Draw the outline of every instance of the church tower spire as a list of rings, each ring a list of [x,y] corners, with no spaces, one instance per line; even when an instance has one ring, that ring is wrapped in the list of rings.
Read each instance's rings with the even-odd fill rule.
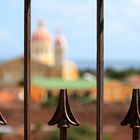
[[[63,34],[62,36],[62,33],[58,35],[57,36],[55,40],[55,66],[57,70],[58,71],[62,71],[63,66],[66,59],[66,49],[67,45],[66,40],[64,36]],[[60,75],[59,73],[58,75]]]

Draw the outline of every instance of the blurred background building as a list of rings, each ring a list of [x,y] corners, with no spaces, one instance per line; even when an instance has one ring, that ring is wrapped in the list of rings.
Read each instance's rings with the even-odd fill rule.
[[[51,33],[45,28],[45,25],[43,20],[39,20],[41,21],[38,21],[38,25],[36,31],[32,34],[31,49],[31,72],[32,78],[39,77],[60,77],[64,79],[65,80],[74,80],[78,79],[78,71],[77,66],[74,62],[67,60],[66,55],[67,46],[67,42],[65,36],[61,33],[59,33],[54,39]],[[23,65],[24,59],[21,55],[21,57],[10,60],[1,64],[0,67],[0,84],[3,85],[12,84],[16,84],[22,80],[23,80]]]

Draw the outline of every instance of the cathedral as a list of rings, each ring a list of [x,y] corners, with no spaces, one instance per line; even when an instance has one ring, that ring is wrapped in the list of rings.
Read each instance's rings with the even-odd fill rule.
[[[62,34],[60,34],[55,37],[52,36],[52,35],[45,27],[44,21],[40,20],[38,23],[36,31],[33,32],[31,40],[31,76],[32,78],[39,77],[57,77],[62,78],[65,80],[74,80],[78,79],[78,72],[77,65],[73,62],[69,61],[66,57],[67,49],[67,42],[65,36]],[[16,58],[0,64],[0,85],[14,84],[14,85],[24,79],[24,69],[23,71],[24,65],[24,57],[21,56],[20,58]]]

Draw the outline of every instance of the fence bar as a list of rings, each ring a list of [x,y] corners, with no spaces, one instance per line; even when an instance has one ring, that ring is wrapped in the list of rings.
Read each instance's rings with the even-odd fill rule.
[[[7,123],[7,122],[4,117],[3,117],[1,113],[0,114],[0,125],[6,125]]]
[[[130,124],[130,128],[132,128],[132,140],[140,140],[140,90],[138,89],[133,89],[133,92],[131,102],[130,107],[127,114],[121,123],[122,127],[123,126]]]
[[[98,140],[102,140],[103,138],[103,90],[104,80],[103,82],[104,78],[104,0],[97,0],[97,104],[96,108],[97,112],[96,119],[96,139]]]
[[[24,0],[24,140],[30,140],[30,82],[31,84],[30,79],[30,59],[31,61],[30,55],[30,51],[31,45],[30,41],[31,35],[31,0]]]
[[[67,128],[60,128],[60,140],[67,140]]]
[[[140,140],[140,128],[136,128],[138,127],[132,129],[134,130],[132,130],[133,132],[132,138],[133,137],[132,139],[135,140]]]
[[[71,111],[68,99],[67,90],[68,89],[61,89],[60,92],[59,100],[57,108],[52,118],[48,123],[51,127],[52,126],[57,124],[57,127],[60,128],[60,140],[67,140],[67,130],[70,126],[71,125],[78,126],[79,124],[79,123]]]

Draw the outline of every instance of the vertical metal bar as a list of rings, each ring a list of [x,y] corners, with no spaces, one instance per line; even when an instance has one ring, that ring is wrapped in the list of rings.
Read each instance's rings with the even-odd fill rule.
[[[31,45],[30,41],[31,35],[31,0],[24,0],[24,140],[30,140],[30,82],[31,84],[30,79],[30,51]]]
[[[78,126],[79,124],[79,123],[71,111],[69,104],[67,92],[67,89],[61,89],[60,92],[59,100],[57,108],[52,118],[48,123],[48,124],[52,126],[57,124],[57,127],[60,128],[60,140],[67,140],[67,130],[70,126],[71,125]]]
[[[67,128],[60,128],[60,140],[67,140]]]
[[[132,131],[133,131],[133,133],[132,138],[133,136],[132,140],[140,140],[140,131],[139,133],[140,128],[138,127],[134,127]]]
[[[99,140],[103,140],[103,92],[104,80],[103,82],[104,78],[104,0],[97,0],[97,104],[96,108],[97,112],[96,119],[96,139]]]
[[[130,124],[130,129],[131,127],[133,132],[132,136],[132,140],[140,140],[140,90],[138,89],[133,89],[133,92],[130,106],[127,114],[121,123],[122,127],[123,126]]]

